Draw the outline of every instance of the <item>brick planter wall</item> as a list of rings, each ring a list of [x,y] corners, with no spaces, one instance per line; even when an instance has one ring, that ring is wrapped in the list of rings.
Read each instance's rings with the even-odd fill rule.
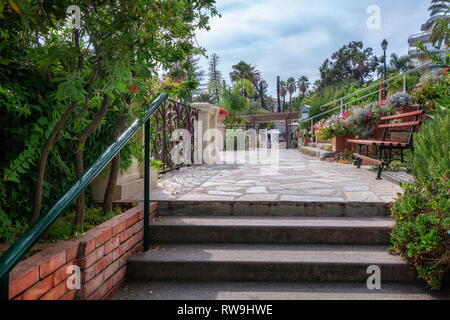
[[[348,152],[352,150],[352,144],[348,143],[347,140],[354,139],[354,136],[352,135],[347,135],[345,136],[337,136],[333,137],[332,144],[332,148],[333,152],[338,152],[342,153],[344,152]]]
[[[137,206],[90,230],[82,237],[45,246],[43,250],[27,259],[20,262],[12,271],[10,275],[10,299],[19,300],[93,300],[108,299],[116,293],[126,276],[126,264],[128,259],[133,253],[142,251],[143,245],[143,202]],[[70,266],[79,266],[81,273],[81,290],[69,290],[67,283],[72,274],[68,272]],[[152,213],[156,211],[156,203],[152,203],[151,208]]]

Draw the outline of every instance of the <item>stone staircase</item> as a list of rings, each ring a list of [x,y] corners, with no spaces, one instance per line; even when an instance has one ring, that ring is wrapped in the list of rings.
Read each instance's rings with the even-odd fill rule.
[[[150,231],[153,249],[145,253],[135,255],[128,261],[128,287],[117,295],[115,299],[212,299],[219,298],[217,288],[228,288],[226,299],[277,299],[276,292],[284,291],[281,299],[291,298],[298,299],[308,298],[308,291],[314,296],[314,290],[327,290],[331,296],[320,297],[338,299],[344,297],[333,293],[357,293],[376,298],[385,298],[389,295],[417,291],[417,277],[406,261],[387,252],[389,232],[393,222],[387,215],[388,209],[384,203],[292,203],[168,202],[159,204],[160,216],[152,223]],[[380,266],[382,290],[374,292],[367,289],[368,267],[373,265]],[[418,294],[422,300],[424,292],[419,290]],[[274,295],[266,295],[273,289]],[[214,293],[205,296],[205,291]],[[251,294],[241,295],[248,290]],[[261,290],[266,294],[258,295]],[[232,290],[233,286],[240,289]]]

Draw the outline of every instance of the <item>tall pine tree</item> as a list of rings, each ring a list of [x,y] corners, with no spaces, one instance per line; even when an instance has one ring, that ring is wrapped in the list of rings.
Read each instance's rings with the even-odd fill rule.
[[[208,78],[209,82],[208,86],[208,90],[212,97],[212,99],[214,103],[218,103],[221,90],[221,86],[222,74],[218,69],[218,66],[220,62],[220,60],[219,56],[215,53],[213,53],[210,58],[208,63],[209,65]]]

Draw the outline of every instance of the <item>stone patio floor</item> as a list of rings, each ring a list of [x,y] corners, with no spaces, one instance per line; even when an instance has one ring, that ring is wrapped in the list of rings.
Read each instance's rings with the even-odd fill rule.
[[[279,149],[279,158],[267,156],[270,150],[261,150],[227,152],[223,152],[220,157],[224,159],[222,164],[193,166],[170,172],[158,180],[158,188],[151,191],[151,200],[156,201],[170,200],[175,201],[271,201],[294,202],[393,202],[398,193],[402,191],[398,185],[387,180],[375,180],[376,173],[363,169],[358,169],[352,165],[340,164],[323,162],[316,158],[305,155],[295,150]],[[143,199],[143,193],[138,195],[136,199]]]

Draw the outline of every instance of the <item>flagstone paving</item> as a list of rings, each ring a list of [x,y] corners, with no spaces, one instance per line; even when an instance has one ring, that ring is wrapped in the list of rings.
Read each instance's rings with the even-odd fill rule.
[[[223,164],[194,166],[167,173],[158,182],[158,189],[151,191],[151,200],[206,201],[270,201],[305,202],[393,202],[398,193],[402,191],[398,184],[385,180],[376,180],[374,172],[362,169],[358,169],[352,165],[323,162],[316,158],[305,155],[295,150],[280,149],[278,156],[272,157],[268,156],[270,150],[260,150],[229,152],[222,153]],[[137,197],[143,198],[143,193]]]

